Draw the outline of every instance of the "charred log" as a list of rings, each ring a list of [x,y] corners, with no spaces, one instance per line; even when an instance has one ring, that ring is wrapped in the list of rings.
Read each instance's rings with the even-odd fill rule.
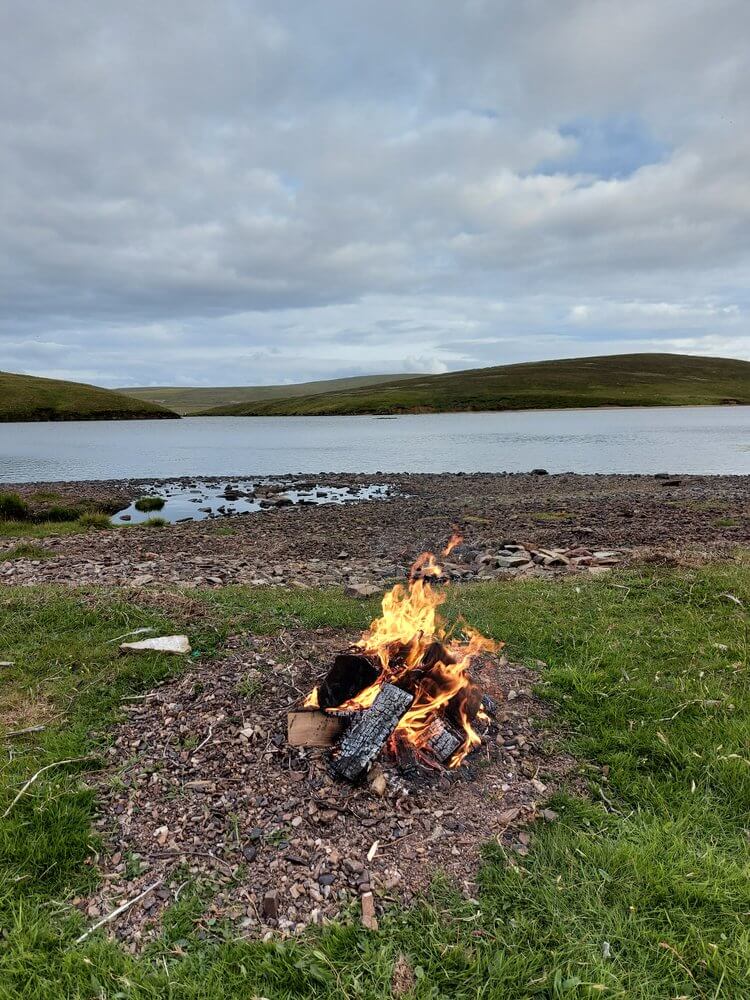
[[[352,781],[361,775],[376,757],[396,728],[400,719],[412,704],[413,696],[395,685],[385,684],[370,708],[362,713],[352,724],[340,742],[338,755],[333,762],[332,769],[336,775]]]
[[[446,763],[464,742],[463,738],[455,729],[440,718],[436,718],[430,725],[430,734],[425,747],[440,763]]]
[[[475,720],[482,705],[483,693],[475,684],[470,684],[461,690],[451,699],[446,708],[446,717],[460,727],[464,718],[471,723]]]
[[[376,681],[380,671],[368,658],[361,654],[343,653],[336,656],[334,663],[318,690],[318,702],[321,709],[332,708],[343,704],[356,696]]]

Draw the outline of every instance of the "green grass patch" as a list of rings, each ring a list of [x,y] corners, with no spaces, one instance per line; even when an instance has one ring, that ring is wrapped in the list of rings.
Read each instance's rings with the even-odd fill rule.
[[[167,526],[169,523],[165,518],[156,516],[157,517],[150,517],[135,525],[133,527],[150,528],[159,528]]]
[[[29,512],[28,504],[21,498],[19,494],[12,492],[0,493],[0,520],[23,520],[28,516]]]
[[[139,400],[115,391],[80,383],[5,372],[0,372],[0,421],[34,421],[92,419],[127,419],[173,417],[177,415],[162,407],[143,399]]]
[[[108,514],[93,512],[86,512],[78,517],[78,524],[83,528],[109,529],[114,527]]]
[[[138,499],[134,505],[136,510],[143,512],[147,512],[161,510],[165,504],[164,498],[157,496],[146,496]]]
[[[750,566],[740,564],[688,570],[650,569],[601,579],[487,584],[454,590],[445,611],[506,642],[512,659],[547,662],[540,687],[553,704],[566,744],[580,757],[592,799],[560,798],[560,821],[536,828],[528,857],[508,857],[488,847],[478,903],[458,900],[444,884],[410,912],[394,911],[373,936],[356,926],[335,925],[293,942],[252,943],[236,939],[233,928],[215,928],[212,939],[203,941],[192,930],[203,906],[200,888],[189,889],[167,919],[163,940],[138,959],[99,939],[73,947],[82,919],[66,907],[66,900],[92,883],[91,795],[81,788],[76,772],[90,763],[55,768],[38,780],[0,827],[0,999],[125,998],[129,1000],[244,1000],[249,997],[386,1000],[396,955],[405,955],[415,976],[414,1000],[597,997],[648,1000],[683,997],[747,1000],[750,977],[750,872],[748,868],[747,816],[750,812],[750,638],[746,608],[750,599]],[[288,626],[362,628],[376,609],[376,602],[358,603],[339,593],[231,587],[191,593],[206,606],[195,630],[180,609],[158,612],[110,593],[6,588],[0,601],[0,658],[15,662],[5,670],[1,699],[36,699],[64,714],[64,721],[18,743],[0,769],[0,812],[25,780],[47,762],[102,752],[122,695],[138,693],[181,666],[164,657],[120,658],[111,639],[140,626],[187,631],[200,657],[212,657],[228,634],[242,630],[271,632]]]
[[[741,522],[738,518],[732,517],[722,517],[713,522],[716,527],[734,527],[739,526]]]
[[[16,546],[8,550],[0,550],[0,561],[8,561],[18,559],[44,559],[53,558],[55,554],[48,549],[28,543],[24,543]]]
[[[723,358],[704,358],[675,354],[646,354],[642,353],[533,362],[382,381],[375,385],[341,387],[322,392],[300,394],[291,388],[281,397],[259,398],[243,402],[234,400],[207,410],[204,415],[299,415],[368,413],[377,414],[454,411],[516,410],[582,407],[750,404],[750,362]]]
[[[570,519],[572,515],[570,513],[563,511],[541,511],[537,512],[533,512],[528,515],[532,520],[543,523],[548,522],[554,523],[564,521]]]

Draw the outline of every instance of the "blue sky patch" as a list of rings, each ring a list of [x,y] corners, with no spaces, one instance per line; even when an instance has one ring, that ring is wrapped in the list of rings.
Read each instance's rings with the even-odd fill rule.
[[[665,158],[669,150],[668,146],[656,138],[646,124],[636,117],[624,116],[614,116],[602,119],[580,118],[565,124],[559,128],[560,134],[577,141],[577,148],[572,154],[545,161],[538,166],[538,173],[581,173],[592,174],[603,179],[619,179],[629,176],[642,166],[658,162]]]

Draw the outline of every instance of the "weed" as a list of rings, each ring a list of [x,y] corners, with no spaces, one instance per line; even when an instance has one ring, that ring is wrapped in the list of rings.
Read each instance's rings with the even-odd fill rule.
[[[161,510],[165,504],[164,498],[157,496],[146,496],[137,500],[134,505],[136,510],[143,512],[147,512]]]

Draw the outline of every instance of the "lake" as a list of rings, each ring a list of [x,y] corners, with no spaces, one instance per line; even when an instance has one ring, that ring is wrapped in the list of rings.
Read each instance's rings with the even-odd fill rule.
[[[685,407],[406,415],[394,418],[356,417],[236,417],[146,421],[31,423],[0,424],[0,482],[196,476],[245,476],[289,473],[354,472],[526,471],[543,467],[551,472],[650,473],[665,471],[688,473],[750,473],[750,407]]]

